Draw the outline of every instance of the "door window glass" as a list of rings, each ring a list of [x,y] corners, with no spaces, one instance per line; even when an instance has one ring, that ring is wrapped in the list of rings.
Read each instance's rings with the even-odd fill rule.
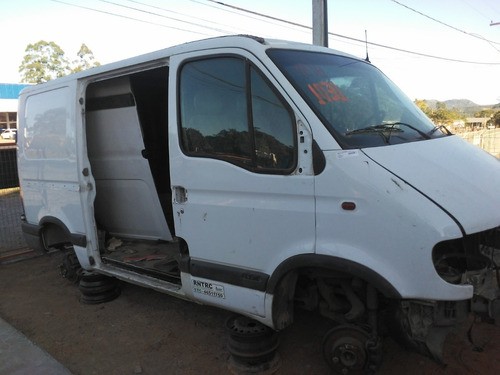
[[[221,57],[194,61],[185,64],[181,70],[180,83],[180,134],[183,151],[192,156],[217,158],[253,171],[267,172],[280,170],[284,173],[292,170],[296,162],[294,122],[292,112],[284,102],[273,90],[267,81],[245,60],[234,57]]]
[[[253,68],[251,71],[252,115],[254,132],[256,161],[258,168],[270,168],[287,169],[293,165],[294,132],[292,119],[290,113],[264,79]]]

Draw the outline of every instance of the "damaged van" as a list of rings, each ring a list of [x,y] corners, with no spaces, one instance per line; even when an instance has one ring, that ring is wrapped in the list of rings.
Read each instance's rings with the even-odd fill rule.
[[[227,36],[185,44],[88,70],[23,90],[19,102],[18,165],[24,211],[22,227],[29,246],[45,251],[62,250],[72,254],[63,270],[65,274],[80,266],[84,273],[107,276],[241,314],[279,332],[293,323],[296,308],[319,312],[336,323],[325,334],[323,348],[326,360],[336,373],[374,370],[380,361],[382,336],[390,332],[405,344],[439,359],[445,335],[472,312],[493,323],[500,323],[500,161],[430,121],[380,70],[363,60],[324,47],[245,36]]]

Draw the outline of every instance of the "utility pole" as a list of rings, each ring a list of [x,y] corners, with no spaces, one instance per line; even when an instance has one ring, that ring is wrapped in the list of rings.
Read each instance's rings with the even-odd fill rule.
[[[500,25],[500,22],[495,22],[495,23],[492,21],[491,20],[490,26]]]
[[[328,47],[328,33],[327,0],[312,0],[313,12],[313,26],[313,44]]]

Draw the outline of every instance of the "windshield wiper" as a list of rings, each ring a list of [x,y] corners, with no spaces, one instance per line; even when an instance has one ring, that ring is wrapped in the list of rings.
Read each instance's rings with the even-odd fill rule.
[[[389,130],[390,130],[389,134],[385,134],[384,131],[387,130],[387,126],[384,124],[381,125],[374,125],[359,129],[352,130],[345,133],[346,136],[355,134],[370,133],[376,133],[380,135],[383,139],[386,144],[389,144],[390,133],[395,129],[391,127]],[[398,129],[398,131],[403,131],[399,129]]]
[[[445,125],[438,125],[440,126],[435,126],[432,130],[427,133],[430,136],[440,129],[444,129],[446,131],[446,135],[448,136],[454,134],[448,129],[447,129]]]
[[[358,129],[353,130],[346,133],[345,135],[359,134],[363,133],[376,132],[382,135],[387,144],[389,143],[389,139],[393,131],[404,132],[401,128],[395,126],[400,126],[407,127],[413,130],[419,134],[422,138],[426,139],[430,139],[431,137],[430,135],[424,132],[409,124],[402,122],[393,122],[389,123],[369,126],[364,128]],[[387,135],[382,132],[388,130],[389,132]]]

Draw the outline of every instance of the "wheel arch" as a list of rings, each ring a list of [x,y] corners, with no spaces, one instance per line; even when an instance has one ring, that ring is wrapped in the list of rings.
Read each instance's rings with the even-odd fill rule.
[[[38,232],[42,240],[43,245],[46,251],[51,247],[56,247],[68,243],[82,247],[86,247],[87,240],[85,235],[72,233],[64,223],[64,222],[57,218],[52,216],[46,216],[40,220]]]
[[[386,297],[392,299],[401,299],[402,297],[396,288],[386,279],[378,273],[371,269],[361,264],[343,258],[325,255],[315,254],[301,254],[287,259],[278,266],[270,277],[266,289],[266,293],[273,295],[272,316],[273,325],[277,329],[282,329],[291,324],[293,320],[293,300],[297,279],[302,270],[306,269],[330,272],[359,278],[371,285],[379,292]]]

